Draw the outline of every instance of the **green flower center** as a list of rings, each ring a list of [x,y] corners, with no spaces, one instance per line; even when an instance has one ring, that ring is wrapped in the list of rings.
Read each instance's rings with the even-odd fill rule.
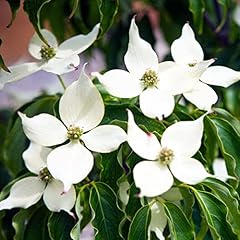
[[[42,168],[39,173],[39,178],[43,181],[47,183],[49,183],[52,179],[53,178],[48,169],[47,168],[47,167],[43,168]]]
[[[44,44],[41,48],[40,52],[42,59],[46,60],[50,60],[52,58],[56,55],[56,50],[53,48],[49,46],[45,45]]]
[[[189,63],[188,66],[190,67],[194,67],[197,63]]]
[[[68,129],[67,136],[69,140],[79,140],[80,138],[83,133],[83,129],[82,129],[79,127],[73,126],[71,125]]]
[[[166,165],[170,164],[172,161],[174,157],[174,155],[173,150],[166,148],[162,148],[162,149],[159,155],[159,162],[160,160],[161,164]]]
[[[150,69],[146,71],[140,80],[143,81],[144,86],[145,88],[152,87],[156,87],[159,80],[158,81],[158,77],[157,73],[153,70]]]

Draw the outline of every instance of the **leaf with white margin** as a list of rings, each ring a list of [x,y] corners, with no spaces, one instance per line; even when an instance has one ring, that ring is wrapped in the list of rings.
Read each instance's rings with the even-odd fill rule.
[[[117,198],[113,190],[109,186],[102,182],[95,182],[91,190],[90,197],[90,203],[94,216],[92,222],[94,228],[95,228],[96,232],[95,236],[95,240],[121,240],[119,232],[119,226],[124,216],[123,212],[120,209],[117,204]]]
[[[191,188],[197,200],[203,214],[206,220],[211,234],[213,239],[237,239],[235,234],[234,236],[230,226],[226,220],[227,209],[223,202],[216,197],[216,196],[211,193],[204,191],[199,191],[195,189]]]
[[[171,239],[178,240],[191,240],[195,239],[195,234],[194,230],[192,226],[185,215],[181,208],[175,204],[167,201],[163,203],[164,209],[168,220],[168,224],[170,229]]]
[[[149,206],[150,205],[147,205],[140,208],[135,215],[131,223],[129,230],[128,236],[128,240],[146,240],[148,235],[148,227],[150,222],[151,216],[151,210]]]

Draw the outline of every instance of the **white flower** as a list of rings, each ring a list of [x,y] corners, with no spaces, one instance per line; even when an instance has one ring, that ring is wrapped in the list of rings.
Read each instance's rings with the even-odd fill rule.
[[[59,47],[55,37],[52,33],[45,29],[41,30],[42,34],[48,42],[49,46],[44,43],[43,42],[36,33],[33,37],[29,45],[29,52],[34,58],[38,60],[37,62],[24,63],[19,65],[11,66],[9,68],[11,73],[5,72],[7,71],[0,70],[0,90],[4,85],[5,83],[19,80],[37,71],[42,70],[60,75],[66,73],[70,72],[76,69],[80,62],[79,54],[89,47],[96,39],[99,31],[99,24],[97,24],[89,34],[85,35],[77,35],[70,38],[60,44]]]
[[[213,165],[214,177],[224,182],[225,182],[229,179],[236,179],[236,178],[229,175],[228,174],[228,173],[225,161],[223,158],[216,158],[215,160],[214,158]]]
[[[159,202],[157,201],[151,205],[151,218],[148,229],[148,240],[152,239],[150,237],[151,231],[155,232],[156,235],[159,240],[165,240],[164,235],[163,237],[163,232],[167,224],[167,218],[163,205]],[[182,200],[182,196],[178,188],[175,188],[173,187],[161,196],[161,198],[169,201],[179,203],[180,200]]]
[[[70,140],[70,142],[54,149],[48,156],[47,160],[48,168],[53,177],[60,180],[64,183],[64,192],[68,190],[72,184],[80,182],[88,175],[92,168],[94,163],[93,156],[89,149],[96,152],[107,153],[116,150],[122,142],[126,141],[126,134],[120,127],[113,125],[104,125],[98,126],[102,119],[104,114],[104,104],[100,94],[92,82],[85,73],[83,68],[78,81],[73,82],[66,90],[60,100],[59,107],[59,112],[62,122],[52,115],[43,113],[29,119],[24,113],[18,113],[22,120],[23,129],[27,137],[32,141],[44,146],[52,146],[64,143],[66,140]]]
[[[216,59],[204,60],[204,54],[202,48],[198,42],[196,41],[194,33],[187,22],[183,27],[181,36],[172,43],[171,48],[171,53],[176,65],[180,66],[188,75],[189,81],[189,89],[183,94],[185,98],[195,105],[200,109],[210,111],[212,105],[216,103],[218,98],[214,90],[206,84],[227,87],[240,79],[240,72],[231,69],[223,66],[215,66],[209,67]],[[184,83],[186,80],[184,78]]]
[[[174,95],[183,93],[188,87],[188,80],[185,76],[185,72],[180,68],[171,62],[164,62],[159,64],[157,55],[154,51],[149,43],[145,41],[140,37],[138,29],[135,23],[134,17],[131,22],[129,33],[129,38],[128,49],[125,55],[124,60],[126,67],[128,71],[117,69],[110,70],[102,75],[98,73],[93,73],[105,87],[108,92],[114,96],[122,98],[130,98],[139,96],[140,106],[143,114],[151,118],[156,118],[161,119],[170,115],[174,108],[175,104],[174,99]],[[186,79],[186,82],[182,81],[179,85],[179,79]]]
[[[23,153],[23,157],[25,164],[29,171],[39,176],[32,176],[26,177],[18,181],[11,187],[10,191],[10,195],[4,200],[0,201],[0,210],[7,209],[11,209],[17,207],[23,208],[27,208],[33,205],[39,201],[42,196],[45,204],[50,211],[57,211],[63,210],[69,213],[73,207],[75,203],[76,197],[75,189],[72,185],[67,193],[63,194],[63,184],[59,181],[53,178],[49,172],[48,172],[46,160],[47,156],[51,151],[51,149],[44,147],[38,145],[34,143],[31,143],[28,149]]]
[[[141,157],[149,161],[142,161],[136,164],[133,170],[133,175],[136,186],[140,188],[140,196],[154,197],[163,193],[170,189],[173,184],[174,180],[173,176],[178,179],[178,180],[188,184],[196,184],[202,181],[207,177],[211,175],[206,172],[204,166],[200,163],[201,162],[191,157],[197,152],[201,145],[201,140],[203,132],[203,116],[194,121],[183,121],[175,123],[166,129],[163,134],[160,143],[155,135],[151,133],[146,133],[137,126],[134,120],[132,113],[128,109],[128,128],[127,139],[129,144],[133,151]]]

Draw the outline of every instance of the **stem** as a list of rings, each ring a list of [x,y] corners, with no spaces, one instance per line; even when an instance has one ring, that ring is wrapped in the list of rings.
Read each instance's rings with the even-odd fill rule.
[[[196,239],[197,240],[202,240],[204,239],[206,235],[208,230],[208,226],[206,221],[205,218],[202,218],[200,231],[199,231],[197,236]]]
[[[60,75],[57,75],[58,79],[59,79],[60,83],[65,91],[66,87],[63,80]]]

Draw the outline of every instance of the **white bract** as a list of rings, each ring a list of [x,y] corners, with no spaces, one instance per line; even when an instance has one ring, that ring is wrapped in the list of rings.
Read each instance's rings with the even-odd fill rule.
[[[109,71],[103,74],[93,73],[105,87],[108,92],[114,96],[122,98],[130,98],[139,96],[140,106],[143,114],[151,118],[155,118],[162,119],[170,115],[173,111],[175,104],[174,99],[174,95],[181,94],[188,89],[188,79],[185,75],[185,72],[181,68],[170,62],[164,62],[159,64],[157,55],[152,48],[151,45],[140,37],[138,28],[137,28],[134,17],[131,22],[129,33],[129,38],[128,49],[125,55],[124,60],[127,70],[115,69]],[[179,84],[179,79],[184,80]]]
[[[151,205],[151,218],[148,229],[148,240],[152,239],[151,238],[151,232],[155,232],[156,236],[159,240],[165,240],[165,237],[163,236],[163,232],[167,224],[167,218],[163,205],[158,201],[157,201]],[[182,196],[178,188],[172,188],[165,193],[166,194],[161,195],[161,197],[162,199],[177,203],[181,200],[182,200]],[[158,199],[160,198],[159,196]]]
[[[149,161],[142,161],[136,164],[133,170],[133,175],[135,184],[140,190],[140,196],[154,197],[164,193],[172,187],[174,180],[173,176],[182,182],[193,185],[199,183],[209,176],[201,162],[191,157],[198,151],[201,145],[201,140],[203,133],[203,116],[193,121],[183,121],[175,123],[166,129],[163,134],[161,140],[161,144],[155,135],[151,133],[146,133],[137,126],[134,120],[133,114],[128,109],[128,126],[127,139],[128,143],[134,152],[141,157]]]
[[[216,158],[215,160],[214,158],[213,165],[213,169],[215,178],[216,178],[224,182],[225,182],[229,179],[236,179],[236,178],[229,175],[227,169],[225,160],[222,158]]]
[[[59,107],[59,112],[62,122],[57,118],[49,114],[42,113],[29,119],[25,114],[19,112],[19,116],[21,117],[24,131],[27,137],[32,141],[44,146],[52,146],[64,143],[65,141],[70,140],[70,142],[56,148],[48,155],[47,162],[48,168],[53,177],[60,180],[64,183],[64,191],[68,191],[71,185],[79,182],[86,178],[93,166],[94,162],[92,153],[88,149],[96,152],[107,153],[116,150],[122,142],[126,141],[126,133],[120,127],[113,125],[104,125],[98,126],[102,119],[104,114],[104,104],[100,94],[92,82],[85,73],[83,68],[78,81],[73,82],[65,91],[60,100]]]
[[[176,65],[180,66],[186,73],[189,79],[189,89],[183,94],[185,98],[196,106],[200,109],[210,111],[213,104],[217,102],[218,97],[214,90],[206,84],[227,87],[236,82],[240,79],[240,72],[231,69],[223,66],[213,66],[209,67],[216,59],[204,60],[204,54],[201,46],[195,38],[194,32],[191,28],[187,22],[183,27],[181,36],[172,43],[171,48],[171,53]],[[184,78],[184,83],[186,80]]]
[[[46,160],[48,155],[51,151],[51,149],[44,147],[38,145],[34,143],[31,143],[28,149],[23,153],[23,157],[25,164],[29,171],[39,176],[32,176],[26,177],[14,183],[10,190],[10,195],[4,200],[0,201],[0,210],[6,209],[10,209],[18,207],[23,208],[27,208],[33,205],[39,201],[42,196],[45,204],[50,211],[57,211],[63,210],[69,213],[73,207],[75,203],[76,197],[75,189],[72,185],[68,192],[63,194],[63,184],[59,181],[53,178],[52,177],[47,168]]]
[[[97,24],[89,34],[85,35],[77,35],[70,38],[60,44],[59,47],[55,36],[51,32],[45,29],[41,30],[42,34],[47,41],[48,45],[42,41],[36,33],[34,35],[29,45],[29,53],[38,61],[36,62],[25,63],[9,67],[10,73],[0,70],[0,90],[4,85],[5,83],[19,80],[37,71],[42,70],[53,73],[59,75],[70,72],[76,69],[80,62],[79,54],[85,50],[96,40],[99,30],[99,24]]]

